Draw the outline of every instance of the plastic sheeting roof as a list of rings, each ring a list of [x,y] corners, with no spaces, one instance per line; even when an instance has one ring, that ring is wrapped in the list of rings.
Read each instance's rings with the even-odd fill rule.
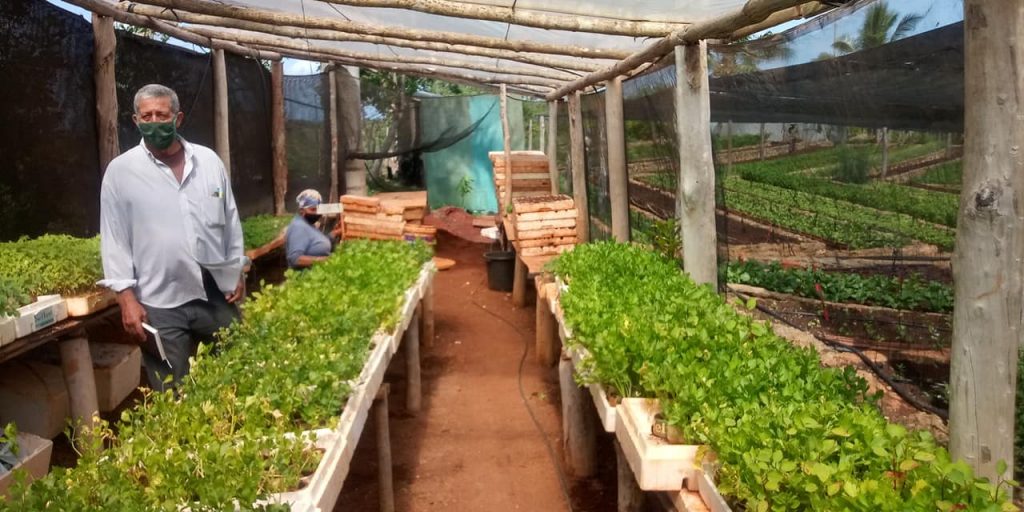
[[[450,32],[512,40],[568,45],[592,48],[636,51],[651,43],[652,38],[621,36],[535,28],[494,21],[484,21],[438,15],[403,9],[346,6],[311,0],[220,0],[219,3],[298,15],[412,29]],[[743,6],[747,0],[638,0],[627,2],[620,0],[593,0],[585,2],[565,0],[476,0],[459,3],[513,8],[517,11],[529,11],[557,16],[571,16],[575,15],[613,19],[688,23],[702,21]],[[376,55],[389,56],[424,56],[494,63],[500,68],[533,66],[525,63],[467,55],[357,42],[314,41],[319,44]],[[615,61],[602,59],[587,59],[594,63],[609,64]]]

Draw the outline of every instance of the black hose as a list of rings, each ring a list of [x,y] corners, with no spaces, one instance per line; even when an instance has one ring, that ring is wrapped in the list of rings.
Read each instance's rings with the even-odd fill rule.
[[[905,401],[919,410],[938,416],[948,422],[948,411],[923,402],[904,390],[874,362],[858,349],[831,337],[821,336],[807,332],[814,338],[837,351],[855,354],[863,361],[868,368],[888,385]],[[777,313],[757,303],[756,309],[789,326],[802,331],[804,330]],[[729,287],[730,291],[746,301],[752,298]]]

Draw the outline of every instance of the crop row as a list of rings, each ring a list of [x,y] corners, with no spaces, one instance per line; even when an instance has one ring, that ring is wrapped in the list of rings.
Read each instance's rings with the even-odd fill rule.
[[[565,318],[574,335],[569,343],[584,346],[591,355],[577,377],[586,383],[598,383],[621,396],[658,397],[667,421],[680,430],[689,443],[708,445],[722,465],[717,486],[736,508],[750,511],[823,510],[905,511],[910,510],[1014,510],[1003,487],[977,479],[965,462],[954,462],[928,432],[908,432],[903,426],[888,423],[877,408],[877,395],[869,394],[867,384],[851,369],[824,369],[815,350],[797,348],[772,333],[770,326],[740,314],[709,287],[695,285],[674,263],[637,246],[609,243],[583,245],[555,260],[554,269],[569,288],[561,295]]]
[[[261,247],[274,240],[282,231],[294,217],[288,216],[262,215],[256,215],[247,218],[242,221],[243,236],[246,249],[253,249]]]
[[[935,281],[928,281],[916,273],[906,278],[878,275],[866,276],[844,272],[829,272],[813,269],[786,269],[776,262],[768,264],[752,261],[740,262],[730,262],[725,270],[727,282],[757,286],[772,291],[816,299],[822,298],[828,301],[854,303],[928,312],[951,312],[953,307],[953,291],[951,286]]]
[[[398,308],[405,289],[412,285],[429,254],[425,246],[391,242],[349,242],[327,261],[303,273],[289,273],[286,285],[266,287],[244,305],[244,319],[222,332],[214,356],[209,345],[203,345],[178,393],[147,393],[140,405],[121,414],[116,435],[104,424],[91,444],[79,438],[81,456],[75,469],[57,468],[47,477],[32,484],[31,488],[15,487],[10,502],[0,502],[0,510],[233,510],[246,507],[269,494],[296,489],[301,476],[316,468],[320,453],[308,448],[306,436],[285,435],[334,425],[351,390],[349,383],[362,371],[372,335],[380,328],[391,328],[398,320]]]
[[[843,201],[760,183],[756,183],[737,178],[729,178],[725,181],[726,195],[726,206],[763,219],[785,228],[803,232],[847,245],[852,248],[897,246],[908,240],[917,240],[936,245],[948,251],[953,247],[955,236],[951,229],[923,221],[905,214],[883,211]]]

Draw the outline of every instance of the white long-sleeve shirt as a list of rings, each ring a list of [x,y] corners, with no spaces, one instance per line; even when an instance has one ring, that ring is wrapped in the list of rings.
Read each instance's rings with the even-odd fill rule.
[[[101,186],[101,251],[105,278],[98,283],[117,291],[133,287],[139,302],[152,307],[172,308],[196,299],[206,299],[200,266],[212,266],[235,260],[245,262],[243,238],[238,212],[223,164],[214,150],[179,139],[184,146],[185,163],[182,183],[178,183],[169,167],[157,159],[142,143],[117,157],[108,166]],[[233,284],[225,290],[225,282],[237,283],[240,274],[233,279],[219,279],[220,287],[226,294],[234,290]]]

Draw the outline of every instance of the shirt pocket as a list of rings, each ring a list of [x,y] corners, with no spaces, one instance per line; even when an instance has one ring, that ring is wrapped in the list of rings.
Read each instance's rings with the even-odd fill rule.
[[[201,218],[204,224],[209,227],[223,228],[225,224],[225,212],[224,199],[219,197],[205,197],[200,200],[200,209]]]

